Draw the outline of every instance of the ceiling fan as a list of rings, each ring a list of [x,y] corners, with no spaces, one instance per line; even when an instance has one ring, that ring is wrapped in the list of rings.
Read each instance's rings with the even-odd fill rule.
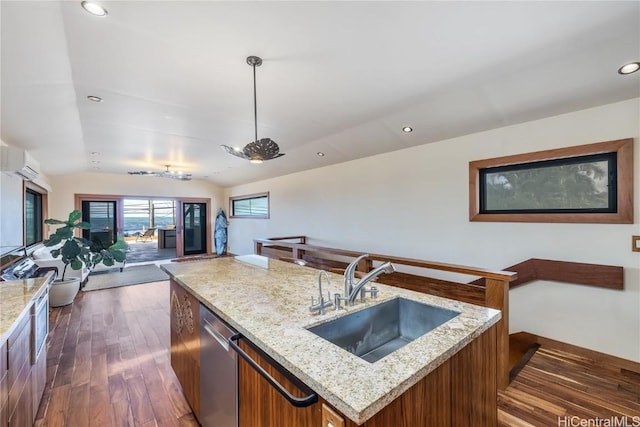
[[[180,171],[169,171],[170,165],[164,165],[167,170],[159,172],[147,171],[129,171],[128,174],[133,175],[147,176],[151,176],[167,178],[179,180],[184,181],[190,181],[193,175],[184,173]]]
[[[284,153],[280,153],[278,144],[269,138],[263,138],[258,141],[257,130],[257,109],[256,86],[256,67],[262,65],[262,59],[256,56],[248,56],[247,63],[253,67],[254,104],[254,123],[255,137],[254,141],[247,144],[242,149],[233,147],[226,145],[221,146],[226,152],[235,156],[248,160],[252,163],[261,163],[265,160],[271,160],[285,155]]]

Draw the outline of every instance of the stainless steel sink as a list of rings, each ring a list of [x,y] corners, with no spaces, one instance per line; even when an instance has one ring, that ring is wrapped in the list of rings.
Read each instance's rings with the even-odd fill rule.
[[[460,313],[399,297],[307,329],[311,332],[371,363],[375,362],[455,317]]]

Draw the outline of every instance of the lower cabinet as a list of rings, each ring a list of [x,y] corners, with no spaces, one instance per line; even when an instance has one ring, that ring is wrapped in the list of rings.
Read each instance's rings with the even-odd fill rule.
[[[9,337],[6,344],[8,395],[6,411],[8,416],[8,426],[22,426],[33,425],[33,392],[31,384],[31,320],[29,315],[25,314],[18,322],[16,329]]]
[[[285,427],[295,427],[318,426],[321,418],[321,401],[304,408],[296,408],[289,402],[251,366],[243,358],[238,357],[239,415],[239,427],[268,427],[272,426]],[[290,393],[296,397],[304,397],[306,393],[296,386],[293,382],[271,363],[264,358],[243,340],[239,340],[239,345],[241,349],[268,373]]]
[[[470,343],[417,383],[362,425],[366,427],[386,427],[398,425],[418,427],[460,426],[465,425],[477,427],[495,427],[497,423],[496,340],[496,327],[494,326]],[[356,427],[355,423],[337,411],[321,398],[314,404],[305,408],[296,408],[290,403],[252,367],[242,359],[238,357],[239,393],[239,427],[268,427],[272,426],[287,427]],[[277,368],[242,339],[239,346],[278,382],[296,397],[303,397],[305,393],[282,372],[282,367]]]
[[[32,311],[30,309],[17,321],[15,329],[5,342],[0,342],[0,427],[24,427],[33,425],[44,390],[46,379],[46,362],[47,355],[46,343],[34,364],[32,364],[32,347],[33,343],[32,332],[32,317],[28,314]]]
[[[171,365],[181,385],[186,398],[196,417],[200,418],[200,354],[199,301],[172,279],[170,285],[170,297],[171,311],[170,315],[171,331]]]

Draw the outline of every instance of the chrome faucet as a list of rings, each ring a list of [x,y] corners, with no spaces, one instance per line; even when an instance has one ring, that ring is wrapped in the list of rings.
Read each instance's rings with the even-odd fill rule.
[[[311,301],[311,305],[309,308],[311,312],[318,311],[318,314],[322,315],[325,314],[325,308],[332,306],[331,295],[330,291],[327,293],[328,297],[326,301],[323,296],[322,285],[322,280],[323,276],[325,277],[328,285],[330,284],[330,279],[328,274],[325,270],[321,270],[318,275],[318,279],[319,299],[317,304],[312,296]]]
[[[382,274],[391,273],[396,271],[395,266],[389,261],[383,263],[368,273],[356,283],[355,280],[355,271],[359,262],[369,256],[369,253],[356,258],[345,270],[344,277],[344,298],[337,294],[335,296],[336,309],[340,308],[340,301],[345,301],[347,305],[352,306],[359,292],[361,296],[361,301],[364,301],[365,293],[370,293],[373,299],[377,297],[377,289],[374,285],[369,289],[364,288],[365,284]]]

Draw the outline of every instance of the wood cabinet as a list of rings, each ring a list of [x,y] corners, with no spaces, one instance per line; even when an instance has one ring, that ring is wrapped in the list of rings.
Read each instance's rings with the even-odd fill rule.
[[[7,405],[8,423],[9,426],[24,426],[33,424],[33,400],[31,382],[31,365],[30,361],[31,351],[31,319],[29,315],[29,311],[18,320],[16,328],[7,340],[7,365],[8,395]]]
[[[362,425],[366,427],[387,427],[393,425],[405,425],[415,427],[452,426],[471,425],[475,427],[493,427],[497,425],[496,339],[496,327],[493,326],[416,384]],[[339,426],[341,421],[345,427],[356,427],[355,423],[331,407],[321,398],[314,404],[305,408],[295,408],[247,363],[239,357],[239,413],[240,427],[318,427]],[[282,373],[282,367],[277,368],[245,342],[240,341],[241,348],[294,396],[301,397],[305,394]]]
[[[316,426],[321,422],[321,404],[317,403],[305,408],[296,408],[279,393],[252,367],[238,356],[239,418],[239,427],[267,427],[271,426],[286,427],[293,427]],[[278,382],[282,385],[293,395],[297,397],[304,397],[306,393],[299,388],[282,373],[283,368],[277,369],[274,364],[264,358],[242,339],[238,346],[243,350]]]
[[[186,398],[197,418],[200,418],[200,352],[199,301],[172,279],[170,285],[170,297],[171,311],[170,315],[171,331],[171,365],[181,385]]]

